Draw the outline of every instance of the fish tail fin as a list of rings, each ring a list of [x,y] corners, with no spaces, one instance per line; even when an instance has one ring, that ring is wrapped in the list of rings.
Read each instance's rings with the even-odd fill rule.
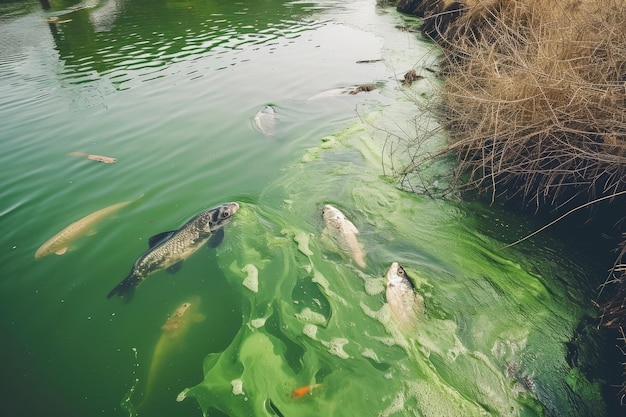
[[[135,288],[138,283],[138,279],[131,274],[122,281],[108,293],[107,298],[109,299],[115,295],[117,295],[121,297],[125,303],[130,302],[133,297]]]

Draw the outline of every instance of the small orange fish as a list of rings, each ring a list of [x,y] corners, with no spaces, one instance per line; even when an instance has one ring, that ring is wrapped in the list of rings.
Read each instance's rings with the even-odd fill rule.
[[[318,388],[322,386],[322,384],[312,384],[314,385],[309,385],[303,386],[292,391],[291,396],[294,399],[298,399],[303,397],[308,394],[310,394],[313,390]]]

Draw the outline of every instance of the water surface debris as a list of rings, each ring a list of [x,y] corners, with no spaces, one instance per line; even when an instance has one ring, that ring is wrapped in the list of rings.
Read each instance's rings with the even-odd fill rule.
[[[117,160],[116,158],[99,155],[94,154],[90,154],[82,152],[71,152],[67,155],[75,157],[80,157],[95,161],[102,162],[108,164],[112,164],[118,161]]]
[[[376,84],[369,83],[371,84],[365,84],[359,85],[348,91],[349,94],[354,95],[355,95],[362,92],[369,92],[374,90],[378,88]]]
[[[247,264],[242,268],[242,272],[247,274],[242,283],[242,285],[254,293],[258,293],[258,269],[252,264]]]
[[[69,225],[56,234],[44,243],[35,253],[35,258],[39,258],[53,254],[62,255],[66,253],[69,245],[79,238],[92,231],[93,227],[105,218],[121,208],[131,203],[133,201],[125,201],[104,208],[92,213]]]
[[[417,81],[423,79],[424,77],[416,73],[415,69],[411,69],[405,73],[402,81],[400,82],[404,85],[410,85],[415,81]]]

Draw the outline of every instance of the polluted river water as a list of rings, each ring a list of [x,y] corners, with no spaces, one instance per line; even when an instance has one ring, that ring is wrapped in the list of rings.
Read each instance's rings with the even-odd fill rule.
[[[436,121],[416,116],[436,91],[436,47],[404,28],[418,23],[372,1],[173,1],[120,0],[96,2],[52,1],[49,11],[27,1],[5,2],[0,6],[0,152],[3,167],[1,211],[3,243],[0,294],[3,352],[8,360],[3,377],[3,414],[64,416],[187,415],[230,416],[606,416],[600,383],[584,372],[592,366],[578,336],[593,327],[592,287],[581,256],[544,234],[506,250],[502,247],[533,230],[527,220],[476,203],[424,196],[401,190],[386,174],[407,155],[389,137],[407,137]],[[134,261],[149,248],[149,237],[177,229],[196,214],[231,200],[240,206],[216,248],[200,248],[175,271],[156,271],[127,302],[105,296],[126,276]],[[395,261],[404,268],[422,305],[413,326],[401,326],[386,296],[385,275]],[[61,253],[36,258],[37,249],[67,225],[120,202],[131,202],[83,230]],[[339,238],[330,238],[322,212],[330,204],[353,224],[360,254],[355,258]],[[453,165],[443,163],[422,174],[431,187],[441,183]],[[424,78],[407,87],[398,80],[412,67]],[[257,126],[254,117],[269,106],[262,118],[273,118]],[[105,156],[110,163],[71,155]],[[446,137],[435,135],[425,152]],[[372,86],[351,95],[359,84]]]

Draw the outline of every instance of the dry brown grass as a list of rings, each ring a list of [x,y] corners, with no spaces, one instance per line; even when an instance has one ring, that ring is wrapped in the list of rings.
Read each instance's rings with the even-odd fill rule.
[[[471,180],[482,186],[487,185],[495,194],[499,187],[509,191],[519,188],[525,197],[534,199],[538,205],[543,203],[556,204],[574,194],[584,193],[593,199],[625,189],[624,170],[626,162],[626,4],[622,1],[601,0],[592,2],[595,10],[589,11],[591,2],[581,2],[561,8],[550,2],[534,0],[522,1],[507,1],[501,0],[470,9],[442,36],[445,54],[444,62],[445,84],[442,97],[447,129],[453,135],[454,150],[460,157],[460,171],[469,172]]]

